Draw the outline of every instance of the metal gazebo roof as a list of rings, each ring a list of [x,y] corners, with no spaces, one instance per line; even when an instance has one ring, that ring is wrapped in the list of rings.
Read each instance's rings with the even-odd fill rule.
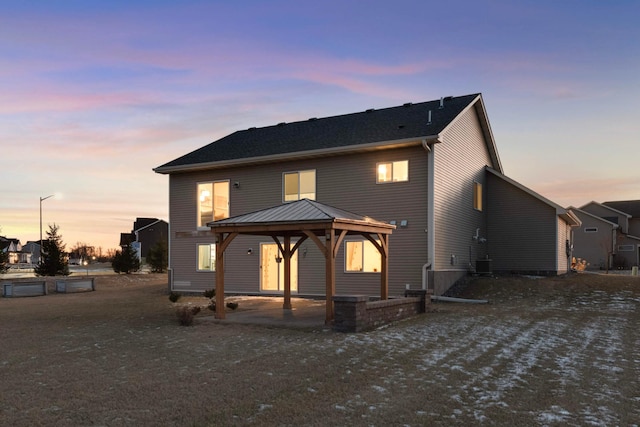
[[[335,293],[335,259],[339,248],[345,236],[349,234],[358,234],[366,238],[377,248],[381,255],[381,298],[386,299],[388,295],[388,238],[396,226],[387,223],[307,199],[297,201],[208,223],[207,225],[216,236],[216,318],[224,318],[224,251],[235,237],[241,234],[271,236],[278,246],[283,255],[285,270],[284,309],[291,309],[290,264],[291,257],[304,241],[310,237],[324,255],[326,262],[326,323],[333,322],[333,297]],[[299,238],[292,248],[290,244],[292,236]]]

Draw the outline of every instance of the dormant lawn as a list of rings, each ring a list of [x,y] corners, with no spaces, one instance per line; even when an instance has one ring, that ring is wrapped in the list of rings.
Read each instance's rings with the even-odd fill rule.
[[[25,426],[138,426],[142,425],[219,426],[232,425],[295,426],[546,425],[638,425],[640,418],[640,277],[581,274],[549,279],[527,278],[478,279],[466,289],[464,297],[490,299],[489,305],[435,304],[426,315],[366,333],[342,334],[321,328],[298,329],[214,322],[208,309],[197,315],[193,327],[181,327],[176,320],[175,305],[168,300],[165,275],[97,276],[96,292],[27,298],[0,298],[0,425]],[[206,300],[192,297],[180,301],[206,304]]]

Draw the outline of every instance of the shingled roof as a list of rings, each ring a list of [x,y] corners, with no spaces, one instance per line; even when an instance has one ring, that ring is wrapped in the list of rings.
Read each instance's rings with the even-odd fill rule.
[[[604,202],[603,205],[607,206],[630,215],[635,218],[640,218],[640,200],[630,200],[628,201],[612,201]]]
[[[415,140],[436,137],[463,111],[472,103],[479,98],[480,93],[456,97],[448,97],[432,101],[381,109],[373,109],[362,112],[288,123],[259,128],[253,128],[233,133],[154,169],[158,173],[171,173],[234,164],[239,164],[268,159],[279,156],[322,151],[326,152],[375,143]],[[491,132],[487,127],[486,131],[490,136]]]

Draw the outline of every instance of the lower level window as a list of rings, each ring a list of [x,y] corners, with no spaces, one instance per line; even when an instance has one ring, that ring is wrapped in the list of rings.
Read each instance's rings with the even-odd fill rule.
[[[634,245],[630,244],[631,245],[619,245],[618,247],[618,251],[623,252],[630,251],[634,251]]]
[[[197,250],[198,251],[197,258],[197,271],[215,271],[215,255],[216,249],[215,244],[199,244]]]
[[[381,272],[381,257],[377,248],[368,240],[363,240],[361,241],[349,241],[345,242],[345,268],[347,272]]]

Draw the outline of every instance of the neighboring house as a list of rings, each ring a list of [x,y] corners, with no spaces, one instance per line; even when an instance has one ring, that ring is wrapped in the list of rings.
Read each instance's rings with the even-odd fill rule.
[[[583,255],[592,268],[605,269],[609,268],[626,269],[640,265],[640,200],[635,201],[617,201],[601,203],[593,201],[586,204],[578,210],[581,211],[606,222],[591,220],[588,227],[582,227],[582,233],[592,235],[588,237],[579,233],[575,235],[574,253]],[[590,259],[589,256],[593,256],[598,253],[601,255]],[[605,248],[609,253],[608,257],[604,255]]]
[[[148,255],[149,249],[161,241],[168,242],[168,231],[169,227],[166,221],[155,218],[137,218],[133,225],[133,230],[129,233],[121,233],[120,240],[121,249],[127,246],[133,246],[138,252],[141,261],[144,261]]]
[[[570,229],[580,222],[569,212],[504,176],[481,94],[474,94],[388,108],[238,131],[154,169],[158,173],[169,175],[170,249],[170,288],[175,291],[195,292],[216,287],[214,236],[207,223],[305,199],[397,226],[389,237],[388,280],[389,295],[403,295],[406,285],[416,289],[427,285],[440,295],[458,280],[475,271],[478,259],[484,272],[489,258],[492,270],[555,274],[567,272]],[[284,287],[280,252],[270,236],[239,235],[226,249],[224,263],[226,294],[280,294]],[[337,294],[380,295],[380,259],[367,238],[347,236],[336,249],[335,286]],[[292,288],[298,295],[317,296],[325,294],[325,258],[313,242],[304,241],[291,260]]]
[[[603,269],[612,268],[615,251],[617,236],[618,224],[607,220],[584,210],[573,207],[568,208],[577,215],[581,222],[581,226],[574,230],[573,243],[574,241],[573,256],[578,260],[587,262],[586,269]]]
[[[41,246],[40,241],[28,241],[22,248],[22,252],[28,254],[29,259],[28,263],[35,265],[39,264],[40,258],[40,252]]]
[[[13,238],[8,238],[0,236],[0,250],[8,254],[8,260],[9,264],[27,264],[31,263],[31,254],[24,251],[19,239]]]
[[[628,225],[627,234],[634,236],[640,236],[640,200],[634,200],[630,201],[613,201],[603,202],[603,205],[614,209],[618,211],[626,213],[628,215],[627,220]]]

